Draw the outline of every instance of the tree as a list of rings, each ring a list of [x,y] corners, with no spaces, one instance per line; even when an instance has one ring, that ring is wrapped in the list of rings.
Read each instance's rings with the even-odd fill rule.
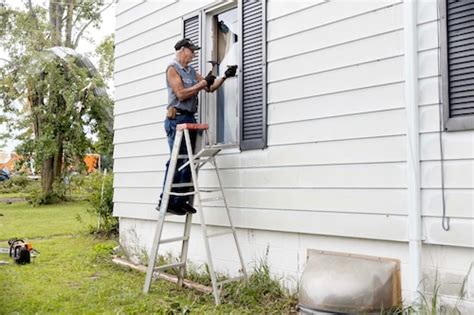
[[[104,38],[104,40],[96,47],[96,54],[100,57],[99,64],[99,71],[102,75],[105,80],[110,80],[113,78],[114,62],[114,51],[115,47],[114,42],[115,42],[114,37],[114,33]]]
[[[103,41],[96,47],[96,54],[99,59],[99,71],[105,81],[111,82],[113,78],[114,62],[114,35],[112,34],[103,39]],[[100,154],[101,158],[101,167],[110,169],[112,167],[113,153],[113,137],[112,139],[113,131],[113,116],[112,112],[109,113],[111,125],[101,125],[100,128],[108,128],[107,132],[98,132],[98,140],[93,145],[93,151]]]
[[[76,48],[88,27],[99,27],[101,20],[101,13],[112,4],[112,0],[108,4],[97,0],[50,0],[47,8],[33,5],[31,0],[27,0],[23,9],[8,7],[0,8],[0,42],[10,57],[10,61],[0,69],[1,75],[0,89],[4,113],[16,114],[17,119],[7,121],[9,130],[18,130],[21,144],[16,150],[28,160],[34,159],[37,168],[41,171],[42,187],[42,201],[47,204],[57,199],[59,190],[54,189],[60,183],[68,164],[76,163],[92,145],[86,134],[88,128],[92,133],[100,134],[103,139],[112,139],[111,120],[111,109],[113,105],[110,99],[99,92],[104,90],[105,83],[94,69],[84,64],[85,59],[70,49]]]

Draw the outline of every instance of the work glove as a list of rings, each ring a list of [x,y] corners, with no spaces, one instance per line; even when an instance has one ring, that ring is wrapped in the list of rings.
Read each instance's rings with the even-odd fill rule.
[[[204,79],[205,79],[207,83],[207,87],[209,88],[213,85],[216,78],[217,77],[212,74],[212,69],[208,74]]]
[[[236,75],[237,67],[237,65],[231,65],[233,66],[228,66],[227,70],[225,72],[225,76],[226,78],[233,77]]]

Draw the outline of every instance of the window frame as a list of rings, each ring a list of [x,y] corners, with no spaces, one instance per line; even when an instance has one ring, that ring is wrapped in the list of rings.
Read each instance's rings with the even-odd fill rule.
[[[238,84],[239,94],[237,134],[235,143],[223,144],[217,144],[217,113],[214,105],[214,111],[210,111],[209,99],[217,96],[207,93],[199,93],[199,101],[198,122],[209,123],[209,145],[221,148],[233,148],[241,152],[251,150],[264,149],[268,147],[268,133],[267,72],[267,0],[258,0],[261,6],[258,10],[260,10],[262,22],[260,31],[261,37],[261,93],[256,99],[253,94],[258,84],[254,83],[244,84],[246,62],[255,63],[256,59],[252,59],[253,47],[256,42],[254,34],[247,39],[251,42],[253,39],[252,49],[247,51],[248,55],[244,54],[244,38],[245,32],[255,32],[251,29],[257,25],[248,20],[255,17],[255,2],[244,2],[244,0],[233,0],[228,2],[215,2],[204,6],[197,10],[182,16],[182,35],[184,36],[185,21],[190,18],[198,16],[199,20],[199,40],[198,44],[202,47],[198,62],[199,66],[198,72],[204,75],[209,72],[211,65],[207,63],[207,46],[209,46],[207,38],[203,38],[207,33],[209,21],[216,15],[230,9],[236,8],[238,16],[238,26],[241,32],[240,37],[240,49],[238,53]],[[247,96],[252,100],[244,102]],[[255,102],[258,98],[260,105]],[[257,131],[256,126],[261,126]]]
[[[237,137],[237,142],[224,144],[217,143],[217,108],[216,103],[217,95],[217,91],[213,93],[202,93],[200,101],[201,117],[201,121],[208,123],[210,127],[208,131],[209,137],[209,144],[214,147],[219,148],[239,148],[241,140],[240,135],[240,110],[242,106],[240,94],[241,94],[240,78],[239,80],[239,105],[238,103],[239,111]],[[213,20],[216,15],[235,8],[239,10],[239,4],[236,0],[232,1],[213,4],[201,10],[202,17],[201,22],[201,26],[202,34],[206,34],[201,39],[201,64],[200,68],[203,69],[201,73],[204,77],[211,69],[212,65],[206,62],[208,50],[208,32],[209,27],[214,27]],[[238,75],[241,76],[241,69],[242,60],[241,51],[239,50],[238,58],[239,62]],[[240,16],[239,14],[238,26],[241,30],[241,23]]]
[[[440,89],[441,95],[440,100],[442,103],[443,121],[444,131],[455,131],[474,130],[474,115],[467,115],[464,117],[450,117],[450,99],[449,82],[450,78],[449,73],[448,56],[449,58],[448,49],[448,40],[447,17],[447,0],[439,0],[439,7],[440,17],[439,21],[440,25],[439,27],[440,33],[439,39],[440,53],[440,68],[441,74]]]

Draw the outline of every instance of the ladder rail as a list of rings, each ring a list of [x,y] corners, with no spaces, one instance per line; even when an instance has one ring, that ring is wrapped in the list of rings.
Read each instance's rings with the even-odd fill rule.
[[[201,228],[205,245],[206,251],[207,261],[213,289],[213,293],[215,300],[216,304],[220,304],[220,297],[219,295],[216,276],[214,270],[209,241],[207,237],[207,229],[203,212],[200,193],[198,188],[197,173],[195,168],[194,159],[191,153],[189,157],[190,166],[192,178],[196,192],[196,197],[194,201],[197,202],[199,216],[200,218]],[[187,149],[192,148],[189,133],[189,131],[185,129],[185,138]]]
[[[144,293],[148,293],[150,288],[159,248],[162,231],[163,230],[164,220],[169,201],[169,194],[163,194],[163,198],[162,198],[159,212],[159,216],[157,226],[154,237],[151,251],[149,259],[147,272],[143,289]],[[182,132],[176,134],[171,156],[171,158],[168,170],[168,175],[165,182],[165,191],[171,190],[172,183],[174,178],[173,173],[174,175],[177,163],[177,157],[179,154],[180,146],[182,138]]]
[[[185,239],[182,244],[180,259],[180,261],[184,263],[184,265],[179,268],[178,273],[178,286],[182,287],[184,279],[184,278],[186,274],[186,264],[188,252],[189,244],[189,239],[192,222],[192,214],[187,212],[186,216],[184,230],[184,235]]]
[[[216,161],[215,157],[213,157],[212,162],[214,166],[218,180],[219,186],[220,187],[223,198],[224,205],[226,210],[229,222],[235,242],[236,247],[238,252],[239,258],[241,264],[242,272],[244,276],[244,279],[248,279],[248,276],[243,258],[240,246],[238,240],[235,228],[233,223],[228,205],[223,188],[220,171]]]

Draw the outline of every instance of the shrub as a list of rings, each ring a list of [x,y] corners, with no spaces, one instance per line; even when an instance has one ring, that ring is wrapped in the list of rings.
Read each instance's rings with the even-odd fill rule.
[[[88,176],[83,175],[78,173],[73,173],[68,176],[68,180],[69,190],[71,194],[72,195],[76,198],[83,199],[81,198],[86,198],[86,197],[90,192],[90,190]]]
[[[63,182],[55,182],[53,185],[53,191],[50,195],[45,195],[42,190],[41,185],[38,183],[37,185],[33,186],[29,190],[29,196],[26,198],[28,202],[34,206],[37,206],[45,204],[53,204],[58,203],[69,200],[68,192],[67,187]]]
[[[29,182],[27,176],[23,175],[16,175],[18,176],[14,176],[9,180],[11,181],[13,186],[17,186],[23,188],[24,188],[27,186]]]
[[[0,182],[0,193],[29,193],[34,187],[38,185],[36,181],[29,180],[25,175],[13,175],[10,179],[2,182]]]
[[[88,212],[98,217],[99,222],[97,226],[92,228],[92,232],[97,233],[104,233],[107,235],[115,234],[118,230],[118,219],[113,216],[113,175],[111,174],[104,175],[98,171],[87,176],[85,180],[85,186],[88,193],[87,200],[90,205],[88,209]]]

